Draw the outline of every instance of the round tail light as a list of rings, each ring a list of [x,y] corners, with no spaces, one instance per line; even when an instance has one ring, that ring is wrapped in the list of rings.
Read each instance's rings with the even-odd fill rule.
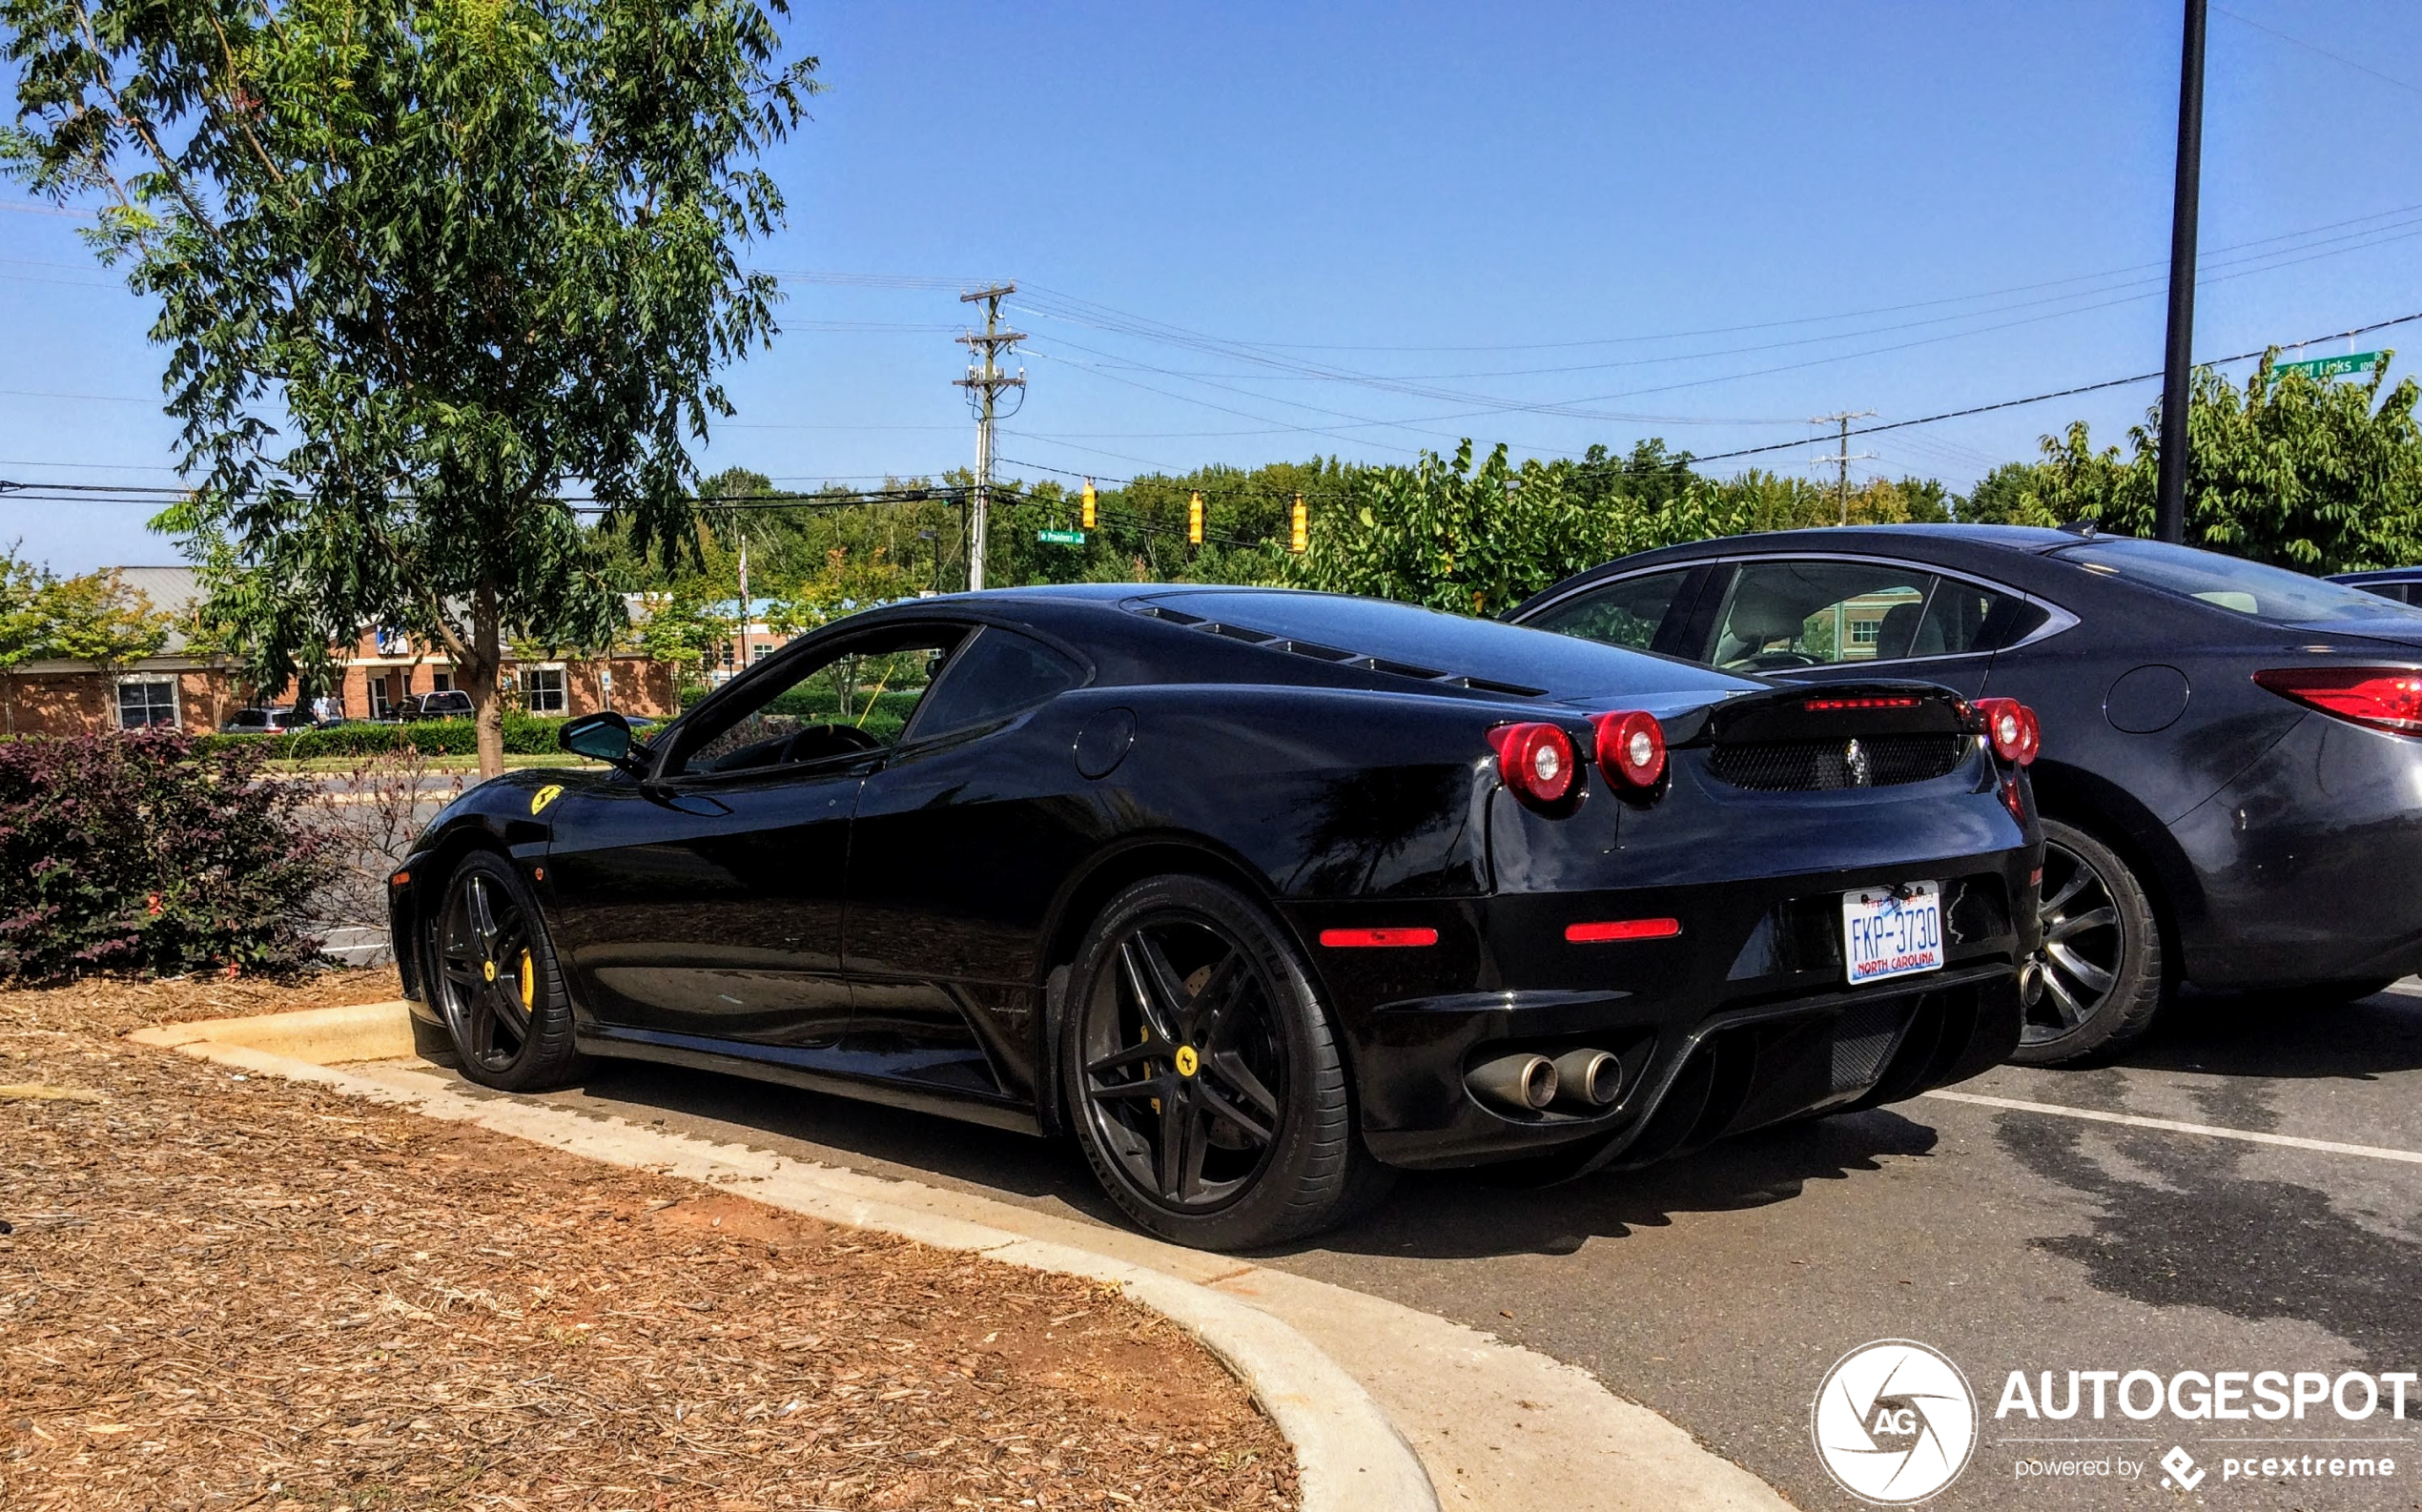
[[[1984,720],[1984,732],[1996,754],[2004,762],[2020,766],[2032,759],[2033,749],[2028,741],[2028,730],[2033,715],[2015,699],[1990,698],[1978,701],[1976,707]]]
[[[1518,796],[1536,804],[1557,804],[1573,791],[1579,773],[1579,755],[1571,737],[1558,725],[1545,723],[1528,723],[1500,727],[1490,733],[1490,741],[1497,752],[1502,779]]]
[[[1667,755],[1661,725],[1653,716],[1637,710],[1604,713],[1595,717],[1596,758],[1605,771],[1624,786],[1638,789],[1653,787],[1665,774]]]

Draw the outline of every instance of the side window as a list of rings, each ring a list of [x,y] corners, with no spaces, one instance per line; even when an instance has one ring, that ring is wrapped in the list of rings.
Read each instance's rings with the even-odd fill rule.
[[[1966,654],[1994,648],[2011,638],[2028,605],[2014,596],[1902,564],[1803,561],[1748,562],[1738,568],[1720,613],[1713,661],[1732,670],[1788,671],[1794,668]]]
[[[1630,577],[1566,601],[1523,623],[1531,627],[1550,630],[1635,650],[1650,650],[1677,593],[1692,569]]]
[[[2000,648],[2018,639],[2044,618],[2042,610],[2014,596],[1952,578],[1941,578],[1919,624],[1912,647],[1901,654],[1911,656],[1955,655]]]
[[[828,645],[788,664],[784,671],[737,685],[734,697],[715,697],[677,726],[667,773],[681,776],[730,773],[810,764],[883,749],[895,743],[955,649],[969,638],[965,626],[924,624],[882,630]]]
[[[1719,615],[1712,661],[1728,669],[1772,671],[1933,654],[1916,650],[1937,580],[1934,574],[1890,564],[1832,562],[1764,562],[1745,563],[1737,570]]]
[[[983,628],[952,658],[934,689],[915,713],[913,734],[918,741],[990,723],[1049,699],[1082,681],[1079,671],[1063,657],[1025,636],[995,627]]]

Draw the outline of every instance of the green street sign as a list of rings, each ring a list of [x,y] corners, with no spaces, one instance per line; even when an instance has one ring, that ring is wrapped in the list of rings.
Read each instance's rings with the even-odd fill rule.
[[[2274,371],[2280,373],[2300,373],[2317,380],[2337,376],[2368,372],[2381,355],[2375,351],[2278,363]]]
[[[1037,532],[1037,542],[1069,545],[1083,545],[1086,540],[1085,533],[1080,530],[1058,530],[1043,529]]]

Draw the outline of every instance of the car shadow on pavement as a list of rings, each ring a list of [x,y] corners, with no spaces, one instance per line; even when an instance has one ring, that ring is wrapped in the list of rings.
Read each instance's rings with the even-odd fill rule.
[[[1886,1160],[1929,1158],[1938,1141],[1935,1130],[1889,1109],[1800,1122],[1743,1134],[1643,1169],[1601,1173],[1557,1186],[1523,1188],[1492,1182],[1485,1171],[1406,1175],[1375,1211],[1345,1228],[1318,1236],[1316,1247],[1333,1252],[1416,1258],[1470,1258],[1511,1254],[1570,1254],[1594,1239],[1622,1238],[1636,1230],[1668,1226],[1677,1215],[1738,1212],[1796,1199],[1812,1182],[1852,1180],[1883,1171]]]
[[[2376,1079],[2385,1074],[2422,1069],[2422,997],[2391,991],[2353,1003],[2300,1003],[2293,992],[2232,995],[2189,992],[2165,1009],[2148,1036],[2116,1062],[2125,1068],[2276,1078]]]
[[[1407,1173],[1367,1216],[1279,1254],[1312,1249],[1442,1259],[1524,1253],[1570,1254],[1591,1240],[1669,1224],[1676,1214],[1741,1211],[1795,1199],[1811,1181],[1846,1180],[1881,1170],[1887,1159],[1926,1157],[1937,1143],[1934,1130],[1888,1109],[1754,1132],[1642,1170],[1605,1173],[1551,1187],[1518,1187],[1492,1180],[1485,1172]],[[869,1173],[952,1187],[1125,1228],[1131,1226],[1102,1193],[1072,1140],[1039,1138],[852,1099],[803,1092],[735,1076],[658,1065],[606,1062],[581,1087],[546,1099],[592,1114],[811,1159],[823,1156]]]
[[[1039,1137],[862,1100],[785,1087],[735,1075],[632,1061],[601,1061],[577,1090],[549,1097],[549,1101],[713,1139],[741,1142],[802,1159],[817,1159],[819,1146],[833,1159],[872,1175],[952,1186],[1046,1209],[1061,1207],[1108,1223],[1126,1223],[1098,1186],[1074,1141]]]

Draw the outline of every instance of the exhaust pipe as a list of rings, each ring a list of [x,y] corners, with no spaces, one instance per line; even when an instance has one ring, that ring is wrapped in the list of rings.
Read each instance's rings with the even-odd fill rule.
[[[1580,1108],[1594,1110],[1611,1105],[1620,1095],[1623,1084],[1623,1067],[1617,1055],[1600,1050],[1577,1049],[1557,1056],[1551,1063],[1560,1099]]]
[[[1546,1109],[1558,1093],[1558,1065],[1538,1053],[1525,1052],[1503,1056],[1475,1065],[1467,1074],[1467,1085],[1476,1096],[1502,1109],[1519,1113],[1534,1113]]]

